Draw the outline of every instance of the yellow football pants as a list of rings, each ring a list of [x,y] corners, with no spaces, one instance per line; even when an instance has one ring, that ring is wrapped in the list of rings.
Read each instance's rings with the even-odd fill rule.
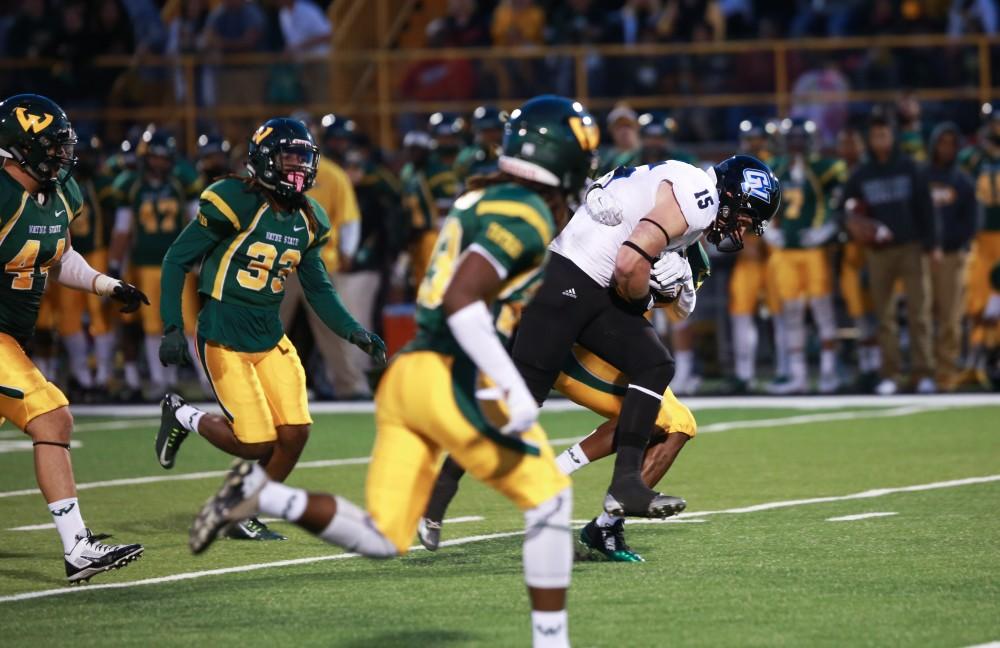
[[[406,553],[428,501],[439,471],[443,453],[447,452],[470,474],[507,497],[522,510],[533,509],[570,486],[570,479],[559,470],[543,430],[537,424],[521,437],[538,448],[538,454],[531,454],[502,444],[510,438],[491,438],[488,423],[475,395],[475,372],[468,381],[455,370],[455,358],[430,351],[400,353],[387,370],[375,395],[377,432],[366,484],[367,508],[379,529],[402,554]]]
[[[29,422],[38,416],[68,405],[68,400],[58,387],[47,380],[37,368],[14,338],[5,333],[0,333],[0,424],[6,418],[23,431]]]
[[[312,423],[308,408],[305,373],[296,350],[287,337],[283,337],[274,348],[259,353],[239,352],[214,342],[198,339],[198,352],[220,407],[232,424],[234,434],[239,441],[248,444],[272,442],[277,439],[276,427],[283,425],[303,425]]]
[[[778,293],[782,302],[801,299],[813,299],[828,296],[832,291],[832,284],[830,264],[825,248],[816,249],[785,249],[772,251],[771,261],[781,270],[775,274]]]
[[[141,306],[137,314],[140,318],[144,334],[148,336],[159,336],[163,334],[163,326],[160,314],[161,286],[161,268],[157,266],[135,266],[130,273],[130,281],[140,289],[149,298],[150,306]],[[197,278],[195,274],[189,272],[185,279],[182,301],[182,314],[185,325],[185,335],[194,336],[198,314],[200,310],[199,297],[197,291]],[[129,321],[135,321],[131,317],[125,316],[122,320]]]

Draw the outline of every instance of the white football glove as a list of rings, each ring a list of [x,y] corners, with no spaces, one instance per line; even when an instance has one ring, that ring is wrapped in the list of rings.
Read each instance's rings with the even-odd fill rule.
[[[677,321],[687,319],[694,310],[696,302],[696,291],[694,286],[693,279],[689,277],[686,281],[681,284],[681,289],[675,301],[668,305],[668,310],[674,320]]]
[[[799,233],[799,240],[802,246],[809,248],[819,247],[825,244],[837,234],[838,226],[834,223],[828,222],[818,227],[813,227]]]
[[[590,218],[596,222],[606,226],[617,226],[623,221],[623,208],[614,196],[607,191],[601,186],[596,186],[587,192],[583,206]]]
[[[676,252],[667,252],[652,266],[649,284],[651,288],[667,299],[673,299],[677,297],[684,282],[692,280],[692,272],[689,261]]]
[[[1000,320],[1000,294],[994,292],[990,297],[983,313],[983,319],[987,321],[995,321]]]
[[[763,238],[766,243],[773,248],[777,249],[781,249],[785,247],[785,238],[784,233],[780,227],[767,227],[764,232]]]
[[[508,411],[508,423],[501,428],[501,433],[511,436],[519,436],[530,429],[536,422],[539,411],[538,405],[524,382],[520,380],[515,383],[507,393],[505,400]]]

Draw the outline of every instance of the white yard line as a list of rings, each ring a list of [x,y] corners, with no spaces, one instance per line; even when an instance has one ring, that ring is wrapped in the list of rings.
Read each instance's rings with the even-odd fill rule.
[[[52,589],[28,592],[0,597],[0,603],[12,602],[107,589],[118,589],[195,579],[210,576],[247,572],[276,567],[293,566],[325,561],[357,557],[358,554],[348,553],[252,564],[226,568],[183,573],[134,581]],[[882,488],[841,496],[814,498],[773,502],[722,510],[684,513],[668,520],[642,520],[636,522],[655,523],[676,523],[678,518],[700,518],[708,515],[749,513],[805,505],[879,497],[899,493],[918,492],[1000,481],[1000,474],[901,487]],[[523,535],[523,531],[506,532],[458,538],[442,542],[440,546],[454,546],[495,539]],[[414,546],[411,550],[421,550],[421,546]]]
[[[968,646],[967,648],[1000,648],[1000,640],[996,641],[993,641],[972,646]]]
[[[0,454],[19,452],[31,452],[33,449],[33,442],[22,434],[22,438],[17,440],[0,440]],[[74,449],[82,448],[82,442],[74,439],[70,441],[70,447]]]
[[[868,513],[849,515],[844,516],[827,518],[827,522],[839,522],[854,521],[866,519],[893,516],[898,515],[898,512],[871,512]]]
[[[804,424],[863,419],[874,417],[899,417],[948,407],[906,405],[900,407],[882,410],[854,412],[832,412],[785,417],[723,422],[706,425],[699,428],[698,434],[716,433],[732,430],[792,426]],[[166,482],[197,480],[222,476],[225,471],[204,471],[200,472],[167,474],[126,478],[77,484],[77,490],[136,485]],[[338,459],[309,461],[298,463],[296,470],[367,464],[371,457],[357,457]],[[14,497],[36,495],[41,491],[33,488],[12,491],[0,492],[0,499]],[[551,446],[558,447],[572,445],[584,437],[550,439]]]

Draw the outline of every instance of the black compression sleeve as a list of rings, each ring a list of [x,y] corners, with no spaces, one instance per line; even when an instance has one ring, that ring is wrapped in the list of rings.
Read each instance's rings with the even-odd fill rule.
[[[656,263],[657,259],[649,254],[638,245],[631,241],[624,241],[623,246],[631,248],[639,254],[652,265]]]
[[[645,217],[639,220],[639,222],[643,222],[643,221],[651,223],[659,229],[665,238],[667,245],[671,241],[670,237],[664,228],[660,224],[653,220]]]

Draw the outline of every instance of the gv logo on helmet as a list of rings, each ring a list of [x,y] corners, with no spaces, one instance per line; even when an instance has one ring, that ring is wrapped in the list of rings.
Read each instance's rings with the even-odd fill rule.
[[[28,113],[25,107],[16,107],[15,114],[19,123],[24,131],[32,131],[37,134],[44,130],[52,123],[54,118],[51,114],[45,113],[41,116]]]
[[[769,174],[759,169],[751,168],[746,168],[743,173],[744,179],[741,185],[741,189],[746,193],[758,198],[768,204],[770,203],[770,197],[769,192],[773,189]]]

